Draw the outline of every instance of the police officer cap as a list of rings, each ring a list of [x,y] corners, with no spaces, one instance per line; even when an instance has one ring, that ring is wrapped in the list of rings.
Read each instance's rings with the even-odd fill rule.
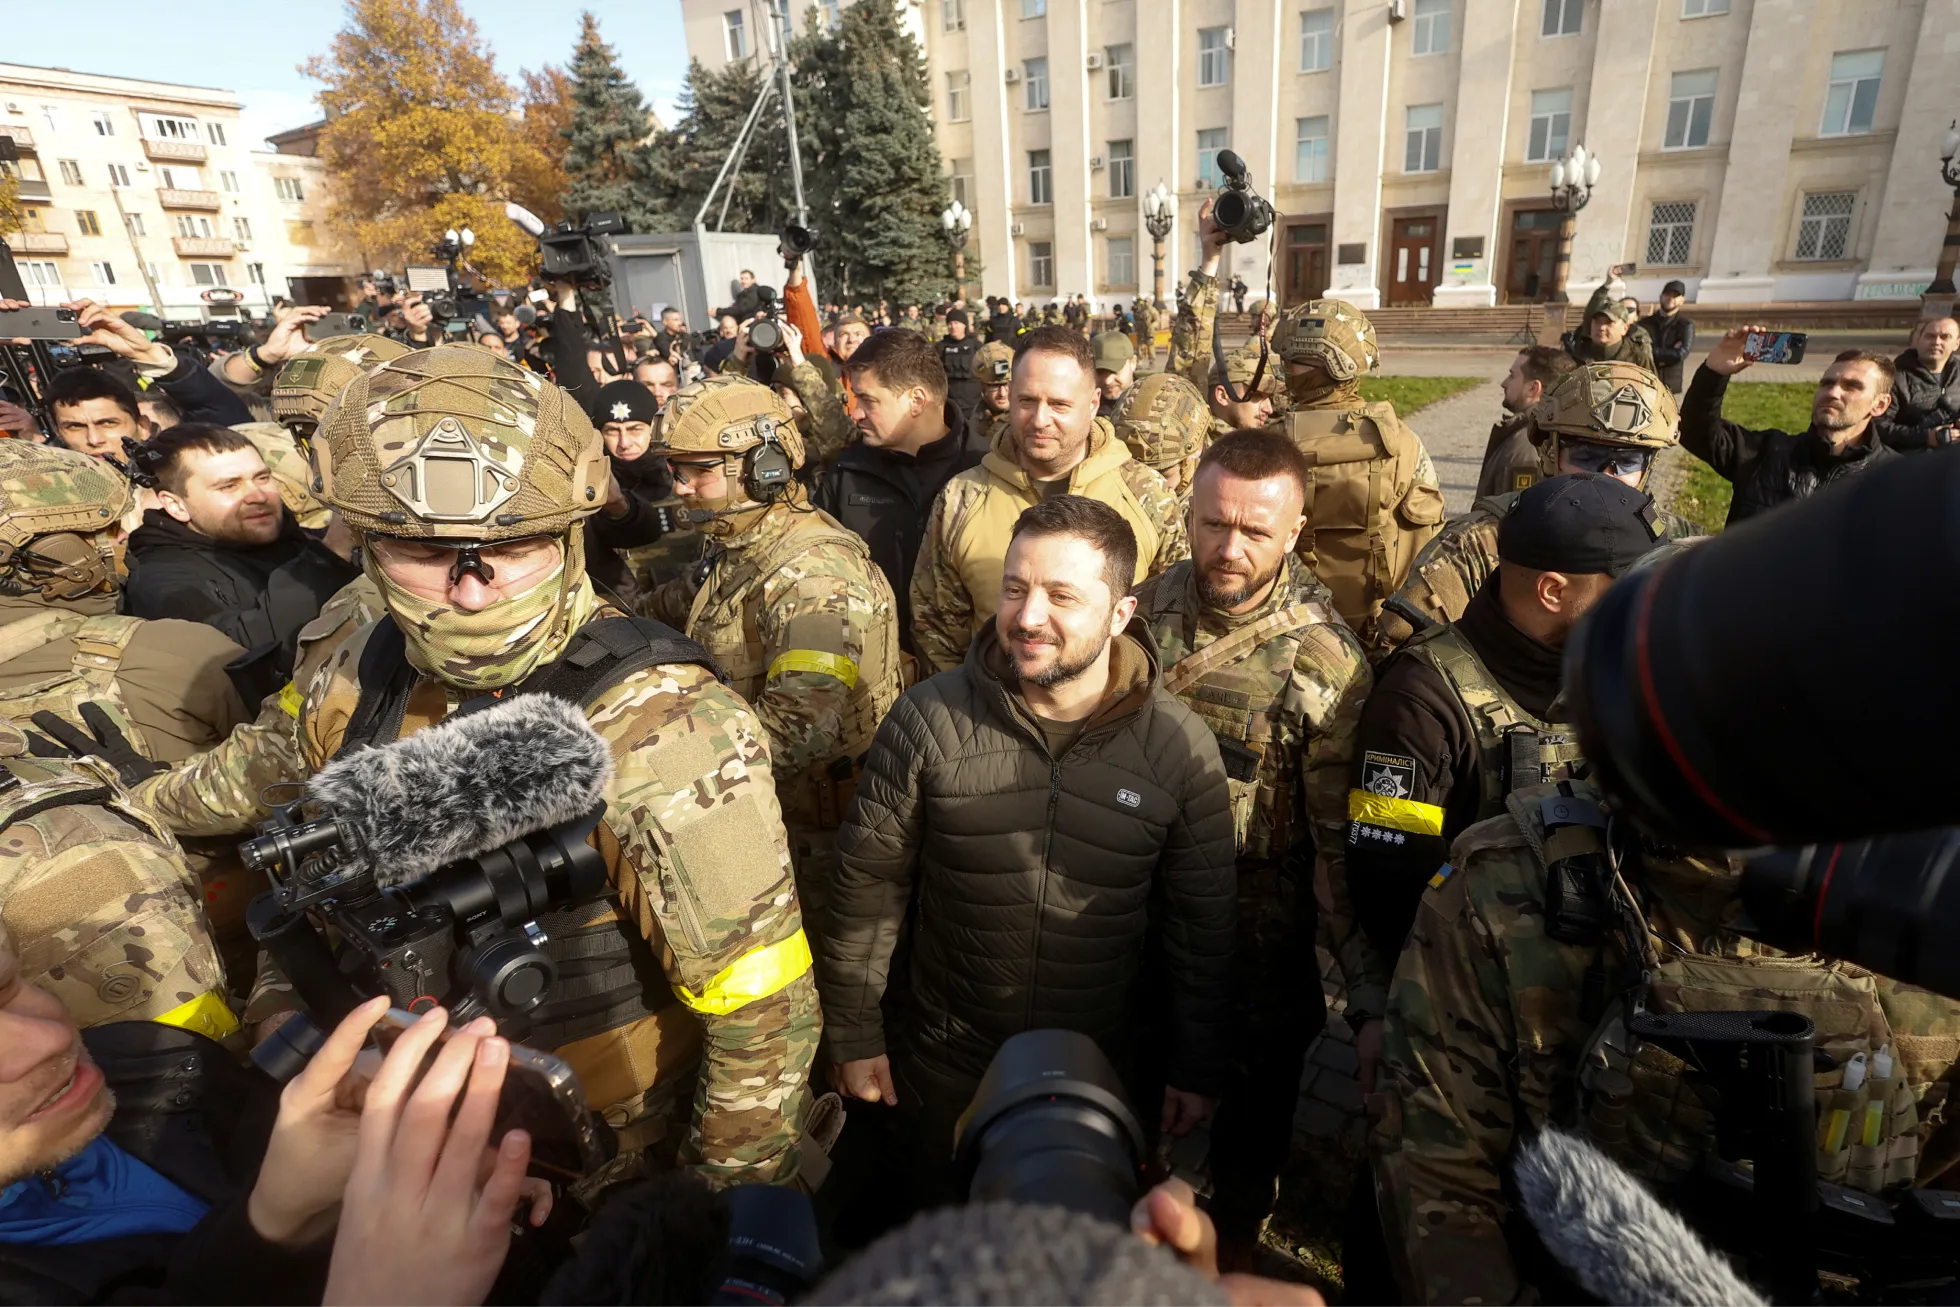
[[[652,392],[639,382],[629,379],[621,379],[609,383],[600,389],[593,403],[592,416],[594,423],[602,426],[609,422],[635,421],[652,424],[659,420],[659,411]]]
[[[1659,542],[1662,534],[1650,495],[1608,476],[1578,472],[1542,481],[1525,490],[1499,524],[1498,551],[1501,561],[1535,570],[1579,574],[1621,575]]]

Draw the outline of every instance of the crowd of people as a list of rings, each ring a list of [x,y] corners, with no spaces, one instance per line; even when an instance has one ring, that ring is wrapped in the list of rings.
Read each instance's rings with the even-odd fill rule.
[[[1823,958],[1773,955],[1736,934],[1733,861],[1667,846],[1609,821],[1561,699],[1564,647],[1616,580],[1694,546],[1701,531],[1647,493],[1656,454],[1679,444],[1736,484],[1732,522],[1779,510],[1890,458],[1945,458],[1960,409],[1960,326],[1926,319],[1901,356],[1846,350],[1828,365],[1805,432],[1754,431],[1722,417],[1748,329],[1726,332],[1677,395],[1695,334],[1676,283],[1646,321],[1603,286],[1565,347],[1530,345],[1511,365],[1472,510],[1451,519],[1427,448],[1392,405],[1361,393],[1381,354],[1367,314],[1337,299],[1255,309],[1250,341],[1211,357],[1228,240],[1207,211],[1175,317],[1145,303],[1105,325],[1085,304],[819,307],[794,255],[778,292],[745,271],[710,337],[671,307],[595,340],[578,286],[498,299],[459,334],[383,279],[361,287],[374,331],[310,338],[324,308],[285,306],[258,344],[200,359],[89,301],[70,305],[103,363],[56,370],[0,406],[0,1296],[27,1301],[694,1301],[713,1290],[742,1186],[799,1189],[839,1271],[815,1301],[958,1299],[1032,1250],[1012,1214],[992,1207],[950,1226],[974,1173],[962,1120],[1004,1044],[1029,1030],[1071,1030],[1094,1040],[1139,1118],[1138,1174],[1157,1180],[1169,1142],[1208,1129],[1202,1196],[1174,1177],[1141,1194],[1128,1231],[1049,1221],[1078,1279],[1009,1279],[1028,1300],[1316,1301],[1264,1252],[1310,1044],[1328,1022],[1315,948],[1338,962],[1372,1130],[1345,1231],[1349,1301],[1511,1301],[1575,1291],[1512,1211],[1507,1159],[1538,1130],[1583,1132],[1625,1168],[1673,1193],[1718,1142],[1677,1061],[1626,1036],[1628,1013],[1777,1005],[1817,1022],[1818,1097],[1872,1126],[1818,1143],[1821,1177],[1874,1195],[1955,1184],[1960,1004]],[[461,970],[386,979],[423,988],[398,1014],[343,937],[352,1012],[322,1004],[319,978],[273,956],[267,878],[236,847],[323,771],[532,694],[571,702],[611,757],[592,837],[606,892],[532,914],[553,982],[499,1025]],[[533,1047],[561,1058],[613,1145],[583,1176],[533,1166],[533,1136],[497,1114],[505,1078]],[[319,1020],[303,1068],[281,1088],[246,1057]],[[492,793],[477,854],[524,834]],[[950,1267],[942,1248],[990,1238],[1000,1251]],[[1575,883],[1564,869],[1603,856],[1619,874]]]

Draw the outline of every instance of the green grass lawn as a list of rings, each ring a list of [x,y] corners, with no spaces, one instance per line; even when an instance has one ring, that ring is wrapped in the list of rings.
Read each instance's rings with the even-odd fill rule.
[[[1731,383],[1723,399],[1723,418],[1748,428],[1799,432],[1808,428],[1815,387],[1807,383]],[[1731,484],[1698,459],[1693,459],[1688,477],[1674,501],[1672,510],[1695,521],[1711,532],[1719,531],[1727,520],[1732,490]]]
[[[1360,380],[1359,387],[1361,395],[1370,402],[1386,400],[1393,404],[1399,416],[1406,416],[1441,400],[1480,384],[1479,379],[1466,377],[1393,377],[1365,377]]]

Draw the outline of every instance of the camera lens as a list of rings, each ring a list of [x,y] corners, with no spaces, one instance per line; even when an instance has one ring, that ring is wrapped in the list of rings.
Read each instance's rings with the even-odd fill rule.
[[[754,324],[750,329],[750,343],[756,349],[763,352],[772,352],[783,347],[784,339],[780,325],[773,321],[765,319]]]
[[[1229,232],[1236,233],[1248,216],[1247,197],[1240,191],[1228,190],[1219,195],[1214,201],[1213,218],[1220,227]]]

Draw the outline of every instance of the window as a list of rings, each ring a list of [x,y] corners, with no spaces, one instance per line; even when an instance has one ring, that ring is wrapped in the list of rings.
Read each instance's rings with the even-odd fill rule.
[[[227,142],[224,127],[221,123],[211,122],[206,125],[207,137],[210,144],[220,146],[226,146]]]
[[[130,186],[130,179],[127,166],[119,163],[109,163],[107,167],[110,185],[116,188],[126,188]]]
[[[1839,260],[1848,256],[1851,219],[1856,199],[1856,192],[1831,192],[1804,196],[1795,254],[1798,260]]]
[[[233,224],[235,238],[242,241],[248,241],[253,238],[248,217],[234,217]]]
[[[1054,265],[1052,244],[1048,242],[1031,242],[1029,246],[1031,284],[1038,287],[1051,287],[1054,283]]]
[[[724,12],[724,31],[725,53],[728,60],[733,61],[745,59],[749,52],[744,16],[739,9]]]
[[[1198,85],[1202,87],[1224,86],[1227,82],[1229,73],[1229,51],[1227,43],[1228,28],[1223,27],[1200,29],[1198,34],[1199,56],[1199,70]]]
[[[159,265],[153,261],[145,261],[142,266],[150,284],[156,286],[161,286],[163,282]]]
[[[1664,149],[1699,148],[1708,145],[1718,76],[1716,69],[1674,73],[1672,77]]]
[[[1108,141],[1107,146],[1107,165],[1110,198],[1133,198],[1135,194],[1135,179],[1134,142],[1130,139]]]
[[[1296,152],[1294,181],[1302,183],[1325,182],[1328,178],[1328,156],[1329,118],[1325,115],[1300,118],[1296,120]]]
[[[1885,56],[1883,49],[1834,54],[1820,135],[1827,136],[1871,132],[1882,76]]]
[[[1408,173],[1434,172],[1440,170],[1440,152],[1443,108],[1441,104],[1409,106],[1407,110],[1404,171]]]
[[[825,31],[835,31],[841,23],[840,0],[818,0],[823,16],[823,27]]]
[[[209,217],[201,215],[180,214],[175,219],[176,235],[184,237],[208,237],[214,234]]]
[[[950,32],[964,30],[966,25],[965,0],[941,0],[942,31]]]
[[[117,285],[113,265],[105,261],[97,261],[90,264],[91,273],[94,285],[107,287]]]
[[[263,263],[254,262],[246,264],[249,283],[256,286],[264,286],[266,283]]]
[[[1046,17],[1046,0],[1021,0],[1021,17],[1025,20]]]
[[[1025,106],[1028,111],[1046,111],[1050,106],[1048,72],[1048,60],[1044,57],[1026,60],[1024,64],[1024,76],[1026,91]]]
[[[208,287],[223,287],[228,284],[223,264],[191,263],[187,265],[191,273],[193,285]]]
[[[143,214],[138,213],[130,213],[124,216],[127,228],[131,236],[142,237],[147,235]]]
[[[21,231],[32,233],[46,233],[45,222],[42,211],[36,208],[23,208],[20,212]]]
[[[225,170],[220,173],[221,184],[224,191],[228,193],[236,193],[240,189],[235,171]]]
[[[58,266],[55,262],[47,260],[24,260],[17,264],[27,285],[48,288],[61,288],[62,281]]]
[[[1533,91],[1531,101],[1531,114],[1526,154],[1526,161],[1548,161],[1563,158],[1568,150],[1572,101],[1571,88]]]
[[[280,200],[296,202],[303,200],[303,191],[300,179],[296,177],[274,177],[275,193]]]
[[[1224,177],[1216,162],[1219,152],[1227,147],[1227,129],[1207,129],[1197,132],[1197,157],[1198,165],[1197,182],[1200,187],[1216,189],[1224,185]]]
[[[103,110],[95,110],[90,113],[91,122],[97,135],[103,137],[113,137],[115,133],[114,119],[110,112]]]
[[[168,188],[196,190],[202,187],[201,174],[197,168],[177,165],[159,167],[158,171],[162,186]]]
[[[155,114],[141,114],[139,119],[149,139],[197,143],[201,140],[196,120],[190,118]]]
[[[970,209],[973,201],[972,175],[972,159],[956,159],[951,162],[950,197]]]
[[[1415,0],[1413,31],[1413,54],[1418,56],[1446,53],[1450,47],[1450,29],[1452,0]]]
[[[1031,204],[1044,205],[1053,203],[1051,150],[1037,150],[1028,152],[1029,168],[1029,200]]]
[[[1107,240],[1106,281],[1111,286],[1127,286],[1135,284],[1134,237],[1112,237]]]
[[[1330,8],[1303,11],[1300,16],[1301,24],[1300,72],[1326,71],[1332,67],[1334,11]]]
[[[309,220],[297,220],[286,222],[287,240],[290,245],[302,247],[315,245],[315,224]]]
[[[1580,34],[1582,27],[1583,0],[1543,0],[1541,36],[1552,37]]]
[[[1126,100],[1134,97],[1135,91],[1135,58],[1134,45],[1127,43],[1105,47],[1105,59],[1109,99]]]
[[[40,114],[46,127],[50,133],[59,134],[64,130],[64,121],[60,105],[44,104],[40,106]]]
[[[968,121],[971,115],[970,100],[971,74],[966,70],[957,70],[946,73],[947,89],[947,117],[950,122]]]
[[[1687,19],[1726,14],[1730,12],[1731,0],[1683,0],[1682,18]]]
[[[75,160],[59,160],[59,167],[63,183],[78,186],[82,184],[82,176],[79,165]]]
[[[78,229],[82,235],[91,236],[101,236],[101,230],[97,212],[90,210],[78,210],[76,214]]]
[[[1645,263],[1657,266],[1682,266],[1690,264],[1694,223],[1697,205],[1693,202],[1668,202],[1652,204]]]

